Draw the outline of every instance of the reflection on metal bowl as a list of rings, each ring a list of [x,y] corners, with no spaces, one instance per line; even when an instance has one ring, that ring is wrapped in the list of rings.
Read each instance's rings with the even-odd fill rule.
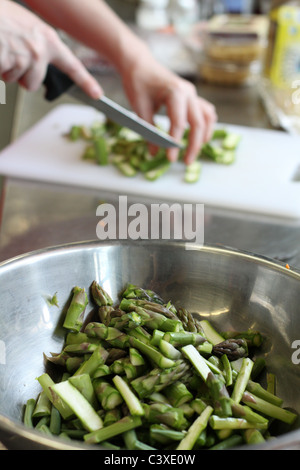
[[[300,382],[300,366],[293,359],[292,343],[300,338],[300,273],[285,266],[262,257],[224,247],[187,245],[181,242],[140,241],[108,242],[91,241],[60,246],[34,252],[3,262],[0,266],[1,299],[0,338],[3,349],[0,359],[0,439],[8,449],[80,449],[82,445],[46,436],[23,426],[22,421],[23,406],[27,399],[37,396],[40,387],[35,377],[44,372],[43,353],[59,352],[63,344],[65,332],[61,326],[61,312],[69,297],[72,289],[76,284],[88,290],[93,280],[97,280],[110,294],[116,302],[121,289],[129,282],[153,289],[163,297],[205,318],[209,318],[220,330],[240,330],[252,327],[261,331],[267,339],[260,353],[265,357],[269,368],[278,378],[278,393],[284,400],[284,405],[300,412],[299,392]],[[300,447],[300,430],[295,430],[261,445],[269,449]],[[60,308],[50,305],[46,300],[57,293]]]

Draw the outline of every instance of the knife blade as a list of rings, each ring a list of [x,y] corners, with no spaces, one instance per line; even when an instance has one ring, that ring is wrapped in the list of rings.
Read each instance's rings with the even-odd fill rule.
[[[65,74],[51,63],[48,67],[46,76],[42,84],[46,87],[45,99],[49,101],[53,101],[64,93],[66,93],[89,106],[93,107],[104,114],[108,118],[122,126],[127,127],[139,134],[146,140],[160,147],[167,148],[173,147],[182,148],[182,145],[174,140],[171,136],[141,118],[134,113],[128,110],[104,95],[100,99],[96,100],[91,98],[80,88]]]

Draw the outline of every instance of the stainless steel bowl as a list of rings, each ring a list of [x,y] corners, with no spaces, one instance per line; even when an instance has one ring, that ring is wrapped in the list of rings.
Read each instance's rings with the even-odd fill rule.
[[[43,353],[59,352],[63,344],[64,332],[61,326],[61,312],[70,295],[71,289],[76,285],[88,288],[93,280],[98,280],[116,301],[118,292],[129,282],[154,289],[163,297],[209,319],[221,329],[246,329],[250,327],[260,330],[268,338],[261,352],[266,359],[270,370],[278,377],[278,393],[284,400],[284,405],[300,412],[300,365],[293,358],[292,342],[300,340],[300,273],[267,259],[227,248],[211,246],[198,247],[179,242],[119,242],[87,242],[56,247],[24,255],[2,263],[0,267],[1,302],[0,328],[0,440],[8,449],[72,449],[82,447],[73,443],[68,444],[25,428],[21,423],[23,406],[28,398],[36,397],[40,389],[36,377],[44,372]],[[300,430],[295,430],[264,444],[261,448],[300,448]],[[48,298],[57,293],[59,308],[49,305]]]

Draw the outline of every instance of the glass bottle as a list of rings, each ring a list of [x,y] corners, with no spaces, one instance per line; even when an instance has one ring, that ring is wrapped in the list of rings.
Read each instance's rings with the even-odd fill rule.
[[[188,33],[193,25],[199,21],[199,15],[200,9],[198,0],[170,0],[169,7],[170,16],[171,22],[176,32],[183,35]]]
[[[139,5],[136,11],[136,22],[139,27],[143,29],[150,30],[158,30],[167,27],[169,24],[169,19],[168,8],[169,0],[140,0]]]
[[[268,92],[272,99],[275,107],[292,121],[295,132],[300,133],[300,1],[294,1],[272,0],[269,15],[270,22],[268,42],[264,69],[265,89],[268,88]]]

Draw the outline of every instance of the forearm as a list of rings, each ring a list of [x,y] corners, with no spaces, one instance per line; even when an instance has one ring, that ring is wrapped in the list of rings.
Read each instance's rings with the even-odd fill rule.
[[[81,42],[97,51],[111,62],[121,72],[127,67],[133,65],[137,57],[141,57],[141,54],[148,54],[150,53],[147,47],[114,12],[103,0],[90,0],[86,2],[79,2],[76,0],[50,0],[26,0],[26,3],[38,14],[55,27],[63,30]]]

